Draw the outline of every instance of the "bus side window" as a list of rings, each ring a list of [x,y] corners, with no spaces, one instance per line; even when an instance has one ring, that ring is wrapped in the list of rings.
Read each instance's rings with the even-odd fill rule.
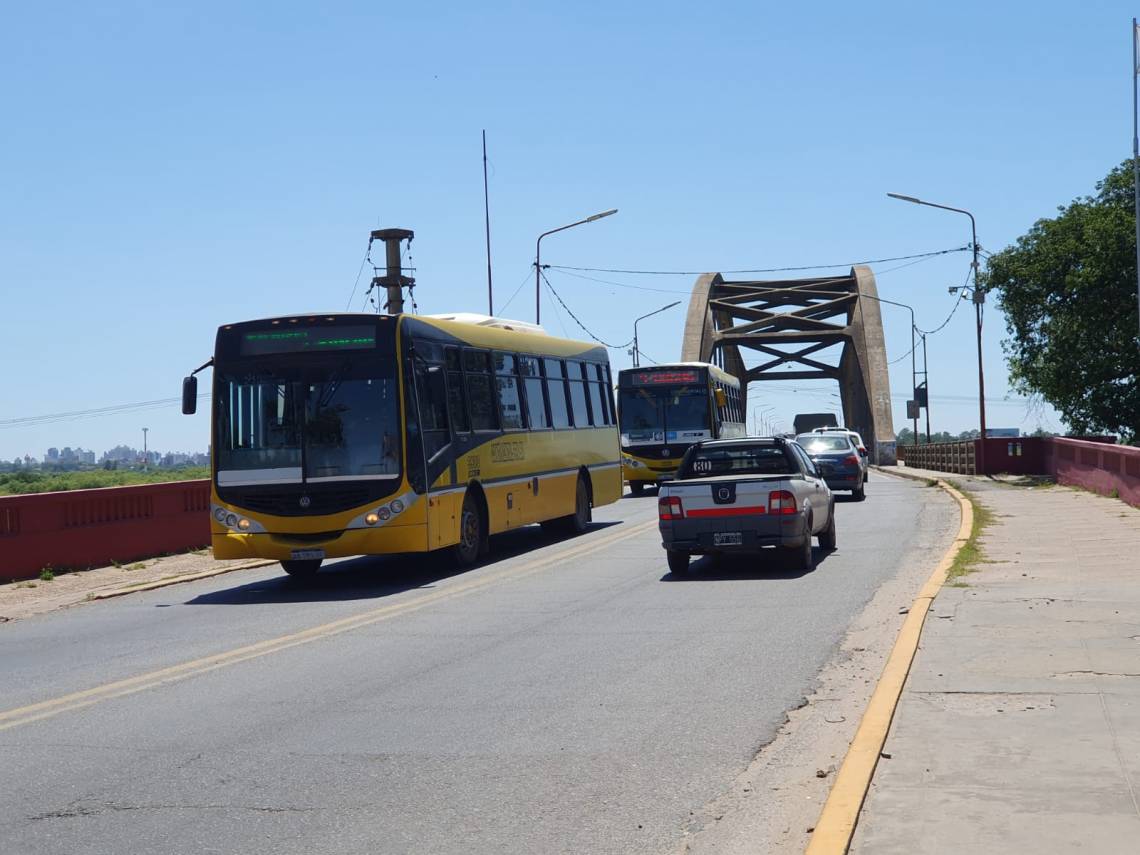
[[[568,384],[572,409],[573,423],[575,427],[589,427],[589,416],[587,408],[587,393],[584,380],[584,364],[578,361],[567,360],[565,364],[569,379]]]
[[[525,399],[529,425],[532,430],[549,428],[551,426],[547,411],[544,387],[538,358],[530,356],[520,356],[519,365]]]
[[[603,426],[608,424],[607,415],[605,404],[604,385],[598,380],[601,376],[601,366],[594,364],[586,364],[589,396],[591,408],[592,422],[593,426]]]
[[[516,369],[516,359],[514,355],[496,351],[493,357],[501,423],[504,430],[524,429],[524,423]]]
[[[465,349],[463,353],[464,372],[466,376],[469,408],[472,429],[478,431],[493,431],[498,429],[499,425],[497,404],[493,392],[489,351]]]
[[[557,429],[570,427],[569,411],[563,365],[560,359],[545,358],[543,362],[552,426]]]
[[[454,347],[448,347],[445,351],[447,374],[447,382],[446,399],[453,429],[457,433],[466,432],[470,430],[462,373],[458,349]]]

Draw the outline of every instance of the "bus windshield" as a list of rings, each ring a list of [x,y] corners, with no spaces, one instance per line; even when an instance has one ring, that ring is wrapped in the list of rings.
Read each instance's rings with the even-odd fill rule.
[[[396,477],[400,472],[399,411],[397,384],[392,361],[362,363],[353,361],[302,365],[289,360],[275,361],[259,360],[257,366],[244,371],[219,370],[216,381],[217,441],[216,466],[219,485],[287,483]]]
[[[661,443],[683,439],[707,438],[711,436],[708,389],[704,385],[691,384],[679,386],[649,386],[621,389],[619,394],[621,430],[624,438],[628,437],[628,444]]]

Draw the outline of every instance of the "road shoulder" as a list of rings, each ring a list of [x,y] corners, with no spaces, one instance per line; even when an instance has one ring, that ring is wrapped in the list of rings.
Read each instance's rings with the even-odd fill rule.
[[[37,579],[0,585],[0,623],[15,621],[58,610],[113,597],[256,567],[261,567],[274,562],[242,560],[216,561],[207,549],[59,574],[50,579]]]

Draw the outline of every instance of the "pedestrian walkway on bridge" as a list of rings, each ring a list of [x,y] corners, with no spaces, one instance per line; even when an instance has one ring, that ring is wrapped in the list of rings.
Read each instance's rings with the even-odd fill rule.
[[[981,538],[982,560],[972,573],[949,581],[934,601],[852,842],[853,853],[1097,853],[1103,855],[1140,852],[1140,510],[1114,499],[1052,485],[1020,486],[984,478],[950,475],[992,513]],[[901,468],[899,472],[944,479],[945,474]]]

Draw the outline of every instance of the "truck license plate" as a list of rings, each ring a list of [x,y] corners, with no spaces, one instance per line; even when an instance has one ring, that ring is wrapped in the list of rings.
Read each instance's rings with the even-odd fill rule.
[[[294,549],[291,554],[293,560],[322,560],[326,557],[325,550],[321,549]]]
[[[742,545],[742,533],[738,532],[722,532],[713,534],[713,546],[737,546]]]

